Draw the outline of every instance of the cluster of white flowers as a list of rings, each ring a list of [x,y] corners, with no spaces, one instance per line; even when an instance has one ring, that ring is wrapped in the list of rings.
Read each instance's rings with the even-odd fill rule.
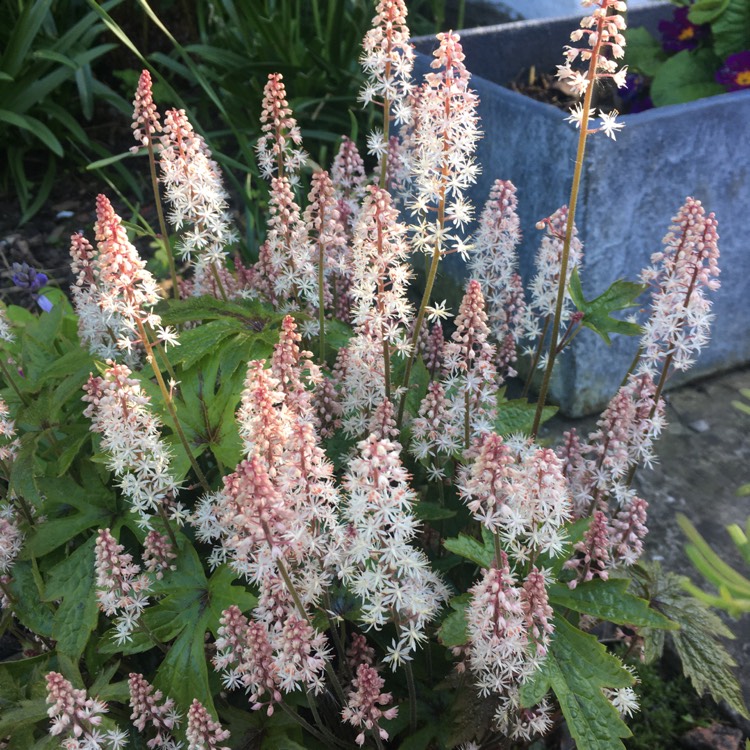
[[[558,65],[557,77],[562,81],[578,96],[585,96],[596,80],[612,79],[618,88],[626,86],[627,65],[618,69],[618,63],[624,56],[627,4],[622,0],[587,0],[584,5],[594,7],[592,13],[581,20],[580,27],[571,34],[571,41],[579,42],[586,37],[589,49],[566,45],[564,53],[566,60],[565,65]],[[614,140],[618,131],[624,127],[624,123],[616,122],[617,110],[607,113],[601,110],[599,116],[600,126],[587,132],[601,131]],[[583,104],[579,103],[571,111],[568,120],[580,128],[583,121],[587,122],[596,112],[592,109],[585,110]],[[577,59],[589,65],[585,72],[572,67]],[[611,60],[607,55],[608,51],[612,56]]]
[[[468,248],[452,229],[462,229],[473,217],[473,208],[462,192],[475,182],[480,167],[473,158],[480,135],[477,112],[478,96],[469,87],[470,75],[463,62],[464,58],[459,35],[450,32],[436,35],[440,43],[431,66],[436,71],[425,75],[425,84],[416,98],[412,152],[415,192],[409,208],[419,218],[414,239],[414,249],[430,254],[438,250],[441,254],[458,251],[464,256]]]
[[[361,620],[367,627],[379,629],[396,617],[397,637],[387,649],[385,660],[394,669],[411,658],[411,654],[426,640],[425,626],[436,616],[440,606],[448,597],[448,591],[440,578],[432,571],[425,553],[410,544],[416,534],[418,523],[411,508],[417,499],[409,484],[410,477],[400,460],[400,445],[389,439],[371,435],[357,444],[358,455],[350,460],[343,482],[346,492],[346,499],[342,509],[344,522],[349,526],[345,556],[340,572],[342,579],[362,601]]]
[[[170,206],[169,221],[181,234],[177,250],[195,266],[192,291],[195,296],[205,293],[209,275],[224,266],[228,247],[237,242],[237,234],[228,211],[228,195],[224,187],[220,170],[203,138],[194,131],[184,111],[173,109],[165,113],[159,158],[161,178],[165,188],[165,196]]]
[[[712,316],[710,312],[711,302],[705,296],[705,290],[713,291],[719,288],[719,258],[717,222],[713,212],[707,215],[700,201],[689,196],[672,221],[672,225],[664,240],[664,250],[654,253],[651,258],[652,265],[641,273],[641,280],[652,289],[651,315],[645,324],[641,344],[643,351],[638,371],[649,373],[656,381],[659,377],[663,367],[685,370],[692,366],[696,357],[708,341]]]
[[[170,454],[161,438],[159,420],[149,409],[150,400],[141,387],[140,381],[132,377],[127,365],[110,363],[102,378],[91,376],[84,388],[86,394],[83,398],[89,405],[83,413],[92,420],[91,430],[102,435],[101,448],[110,455],[108,466],[120,479],[120,488],[130,501],[132,510],[139,515],[139,523],[149,529],[154,515],[164,508],[177,523],[184,521],[184,509],[173,501],[179,487],[169,472]]]

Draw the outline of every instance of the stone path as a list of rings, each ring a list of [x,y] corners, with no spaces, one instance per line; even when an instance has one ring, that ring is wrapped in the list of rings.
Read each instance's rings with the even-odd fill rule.
[[[667,569],[687,575],[706,590],[710,588],[692,566],[684,552],[685,539],[675,520],[677,512],[684,513],[718,553],[742,574],[750,577],[750,568],[744,562],[724,530],[727,525],[737,522],[743,529],[750,514],[750,497],[737,497],[736,488],[750,481],[750,417],[732,406],[732,400],[742,400],[740,388],[750,388],[750,366],[693,383],[668,393],[667,417],[670,424],[656,445],[659,462],[652,470],[641,470],[636,476],[636,484],[649,505],[647,555],[662,562]],[[737,638],[726,644],[737,662],[746,702],[750,707],[750,613],[737,620],[726,619]],[[584,435],[594,427],[597,417],[574,420],[556,417],[545,425],[543,437],[554,438],[573,425]]]

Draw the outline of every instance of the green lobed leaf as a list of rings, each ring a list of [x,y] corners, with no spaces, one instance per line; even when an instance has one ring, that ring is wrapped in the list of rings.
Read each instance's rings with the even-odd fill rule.
[[[625,335],[640,335],[641,327],[634,323],[613,318],[610,313],[638,306],[637,299],[646,289],[646,285],[620,280],[614,281],[605,292],[591,301],[587,301],[583,295],[578,268],[573,269],[569,286],[571,297],[578,310],[584,313],[582,324],[595,332],[609,345],[611,344],[609,333],[617,333]]]
[[[52,609],[41,602],[41,592],[38,591],[31,562],[23,560],[16,562],[13,568],[10,589],[16,600],[13,605],[14,614],[21,623],[35,633],[48,638],[52,638],[53,616]]]
[[[584,633],[565,619],[558,617],[555,621],[555,631],[552,636],[549,651],[539,670],[520,688],[521,706],[530,707],[539,702],[550,688],[555,694],[578,750],[625,750],[620,738],[630,737],[631,733],[612,704],[603,693],[604,688],[615,689],[631,686],[634,679],[617,658],[607,652],[594,636]]]
[[[451,598],[450,605],[453,611],[448,613],[444,618],[438,632],[438,637],[441,643],[448,648],[456,646],[461,646],[467,643],[468,639],[468,632],[466,616],[466,609],[470,602],[472,596],[468,593]]]
[[[713,46],[716,54],[722,60],[734,53],[750,49],[750,4],[745,0],[729,0],[724,10],[711,25],[713,37]],[[724,91],[722,86],[720,91]]]
[[[502,436],[506,436],[517,433],[530,434],[533,424],[537,405],[530,403],[525,399],[504,400],[499,396],[497,406],[497,416],[494,423],[495,431]],[[554,416],[557,411],[557,406],[544,406],[541,421],[541,425]]]
[[[205,322],[196,328],[183,331],[180,335],[180,346],[170,353],[170,361],[174,364],[181,364],[186,368],[190,368],[204,357],[220,348],[224,339],[243,330],[246,326],[239,319],[222,319]]]
[[[605,581],[598,579],[578,584],[573,590],[563,583],[553,583],[549,589],[549,600],[555,605],[617,624],[672,630],[680,629],[678,625],[650,606],[648,601],[627,592],[630,580],[622,578],[611,578]]]
[[[724,87],[717,83],[714,78],[719,62],[711,50],[704,49],[695,51],[683,50],[668,59],[659,69],[653,79],[651,87],[651,95],[655,105],[660,106],[687,102],[725,92]]]
[[[688,20],[695,25],[701,25],[713,22],[723,13],[730,4],[730,0],[696,0],[693,4],[689,6],[688,16]]]
[[[45,591],[45,601],[49,602],[61,600],[54,615],[52,634],[53,639],[57,641],[57,652],[76,660],[82,655],[89,637],[96,626],[98,618],[95,581],[94,558],[95,537],[91,536],[86,542],[78,547],[73,553],[50,570]]]
[[[45,505],[48,520],[31,534],[22,551],[21,558],[28,556],[43,556],[56,549],[87,529],[107,527],[116,508],[116,499],[111,489],[102,483],[91,466],[82,469],[83,485],[79,484],[70,476],[40,478],[40,487],[46,498]]]
[[[658,563],[646,564],[642,563],[634,567],[635,583],[663,614],[681,626],[679,631],[669,633],[682,663],[683,672],[688,677],[699,694],[709,693],[717,703],[724,699],[734,710],[748,718],[748,711],[743,699],[742,690],[732,670],[735,665],[734,660],[718,639],[720,637],[733,639],[734,635],[719,617],[705,604],[686,592],[685,587],[688,582],[686,577],[664,571]],[[664,631],[645,631],[647,657],[658,658],[661,654],[664,644]]]
[[[457,512],[434,502],[424,501],[419,501],[414,507],[414,512],[417,518],[424,521],[435,521],[455,517]]]
[[[5,737],[15,734],[24,728],[35,724],[49,718],[47,713],[48,705],[45,698],[37,698],[35,699],[22,701],[15,706],[4,710],[0,719],[0,736]]]
[[[177,325],[191,321],[215,320],[225,318],[238,320],[256,332],[262,331],[268,324],[279,321],[284,317],[257,301],[249,300],[241,302],[225,302],[213,297],[205,296],[191,298],[183,300],[166,300],[159,305],[158,309],[164,324]]]
[[[623,62],[635,71],[639,72],[646,76],[653,77],[667,56],[658,40],[643,27],[627,28],[626,35],[627,45],[625,49],[625,58]]]
[[[462,533],[457,537],[443,540],[443,546],[450,551],[473,562],[483,568],[490,568],[495,555],[494,545],[492,540],[482,543],[474,538]]]

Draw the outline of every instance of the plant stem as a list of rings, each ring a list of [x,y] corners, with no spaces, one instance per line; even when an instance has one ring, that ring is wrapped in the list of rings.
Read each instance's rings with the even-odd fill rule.
[[[16,603],[16,599],[5,583],[0,579],[0,589],[8,601],[11,606]]]
[[[567,274],[569,257],[586,147],[590,110],[596,76],[596,67],[601,48],[601,33],[604,19],[600,18],[597,22],[597,42],[592,50],[587,78],[588,84],[584,97],[575,165],[568,208],[568,213],[559,276],[557,297],[551,335],[548,360],[538,399],[531,435],[533,440],[537,436],[548,392],[556,356],[559,331],[567,285]]]
[[[159,191],[151,133],[149,132],[147,145],[152,186],[159,225],[163,243],[166,251],[172,284],[174,298],[179,300],[179,289],[174,258],[163,212]]]
[[[544,324],[536,350],[530,364],[529,372],[527,376],[522,394],[522,398],[526,398],[530,387],[533,380],[533,376],[538,364],[543,349],[544,343],[551,320],[551,316],[546,315]]]
[[[416,733],[417,725],[417,705],[416,688],[411,663],[407,661],[404,665],[405,672],[407,680],[407,685],[409,697],[409,715],[410,731],[412,735]]]
[[[431,295],[439,263],[441,252],[439,242],[436,242],[423,297],[418,312],[414,327],[411,344],[411,351],[406,366],[402,386],[404,390],[400,400],[397,421],[397,428],[400,429],[403,419],[406,400],[411,373],[416,356],[419,333],[424,320],[426,307]]]
[[[228,302],[229,300],[218,272],[216,263],[211,263],[210,265],[212,276],[216,284],[220,294],[224,302]]]
[[[176,536],[167,516],[163,504],[159,504],[158,511],[166,528],[167,533],[176,553],[178,549],[178,545]]]
[[[167,408],[174,423],[175,429],[182,444],[192,467],[201,485],[206,492],[210,492],[210,486],[206,478],[197,462],[184,433],[171,397],[156,362],[155,354],[140,318],[136,318],[137,325],[142,342],[146,350],[148,359],[151,364]]]
[[[324,261],[325,251],[321,236],[318,240],[319,251],[318,258],[318,283],[319,327],[319,363],[322,367],[325,363],[325,290]],[[324,216],[321,216],[321,234],[323,230]]]
[[[296,722],[304,729],[320,741],[325,743],[325,739],[318,729],[314,727],[308,722],[294,711],[282,700],[278,702],[278,704],[286,714]]]

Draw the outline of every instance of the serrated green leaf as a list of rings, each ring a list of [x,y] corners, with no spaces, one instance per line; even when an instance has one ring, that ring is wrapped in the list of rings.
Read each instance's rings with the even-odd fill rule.
[[[54,617],[52,632],[53,639],[57,641],[57,651],[75,660],[79,658],[85,649],[89,636],[96,626],[98,618],[95,583],[94,560],[95,537],[91,536],[88,541],[77,548],[73,553],[50,570],[45,591],[45,601],[51,602],[61,600]]]
[[[634,323],[613,318],[610,313],[638,306],[637,298],[648,288],[641,284],[620,280],[614,281],[605,292],[591,301],[585,300],[582,289],[577,266],[572,272],[569,286],[571,297],[578,310],[584,314],[581,324],[596,332],[609,346],[611,342],[609,333],[619,333],[625,335],[640,335],[641,327]]]
[[[24,700],[14,707],[3,711],[3,715],[0,718],[0,736],[5,737],[15,733],[24,728],[49,718],[47,713],[48,705],[44,698],[29,700]]]
[[[536,404],[531,404],[525,399],[503,400],[499,397],[497,407],[497,416],[494,423],[495,431],[502,436],[506,436],[517,433],[530,434],[533,425],[536,409]],[[544,407],[540,424],[542,424],[554,416],[558,409],[552,405]]]
[[[659,563],[641,564],[634,567],[635,580],[634,585],[641,588],[644,596],[667,617],[680,625],[680,630],[669,634],[681,660],[684,674],[688,677],[699,694],[709,693],[717,703],[724,699],[734,710],[747,717],[748,712],[743,700],[741,688],[732,670],[736,663],[717,637],[734,638],[733,634],[718,616],[709,610],[708,606],[689,594],[685,589],[688,579],[683,576],[663,571]],[[664,643],[664,631],[646,631],[647,657],[659,657]]]
[[[454,598],[450,601],[450,605],[453,611],[447,614],[444,618],[438,632],[438,637],[441,643],[448,648],[466,644],[468,640],[468,632],[466,616],[466,611],[471,599],[471,595],[467,593]]]
[[[692,24],[701,25],[713,22],[725,11],[729,4],[730,0],[697,0],[693,4],[689,6],[688,19]]]
[[[16,600],[13,605],[14,614],[21,623],[35,633],[48,638],[52,638],[53,620],[53,611],[42,603],[40,593],[38,593],[31,562],[23,560],[16,562],[13,568],[10,589]]]
[[[225,302],[212,297],[203,297],[193,297],[182,300],[166,300],[160,304],[158,309],[164,324],[177,325],[191,321],[217,320],[224,318],[237,320],[253,331],[260,332],[270,323],[279,322],[284,317],[255,300],[246,300],[242,302]]]
[[[474,538],[461,533],[458,537],[444,540],[443,545],[446,549],[473,562],[483,568],[489,568],[495,556],[494,545],[492,541],[481,543]]]
[[[419,501],[414,507],[414,512],[417,518],[424,521],[435,521],[455,517],[456,512],[437,503],[425,501]]]
[[[169,355],[173,364],[180,364],[186,369],[190,368],[207,355],[211,353],[218,353],[224,339],[243,330],[245,325],[240,321],[232,319],[222,319],[206,322],[195,328],[180,333],[180,346]]]
[[[23,498],[38,509],[41,507],[41,498],[37,482],[36,454],[38,436],[34,434],[25,434],[20,437],[20,447],[11,465],[9,487],[11,491]]]
[[[325,322],[325,343],[335,352],[347,345],[353,333],[352,327],[336,319]]]
[[[655,106],[663,106],[691,101],[725,92],[725,88],[716,82],[714,76],[720,62],[710,49],[694,50],[683,50],[668,59],[659,69],[653,79],[651,86],[651,95]]]
[[[678,625],[654,609],[650,608],[648,601],[627,592],[631,581],[621,578],[611,578],[606,581],[598,579],[578,584],[577,588],[571,589],[566,584],[554,583],[549,587],[549,600],[555,605],[617,624],[672,630],[680,629]]]
[[[81,485],[69,476],[55,477],[41,477],[40,488],[46,497],[45,508],[49,519],[31,534],[20,556],[43,556],[56,549],[87,529],[96,527],[101,528],[107,527],[116,507],[116,501],[111,489],[103,484],[92,470],[86,469],[81,473],[85,483]]]
[[[730,55],[750,49],[750,5],[744,0],[729,0],[723,12],[711,24],[714,51],[722,61]]]
[[[646,76],[653,77],[667,56],[658,40],[643,27],[627,28],[626,35],[627,45],[625,49],[625,59],[623,63],[628,65],[634,71],[639,72]]]
[[[557,698],[571,734],[579,750],[623,750],[624,746],[620,738],[630,737],[631,733],[612,704],[602,692],[604,688],[615,689],[631,686],[634,679],[618,659],[607,652],[594,636],[584,633],[563,618],[555,618],[555,631],[552,636],[549,651],[539,670],[520,688],[521,703],[525,707],[531,707],[540,701],[548,690],[552,690]]]

